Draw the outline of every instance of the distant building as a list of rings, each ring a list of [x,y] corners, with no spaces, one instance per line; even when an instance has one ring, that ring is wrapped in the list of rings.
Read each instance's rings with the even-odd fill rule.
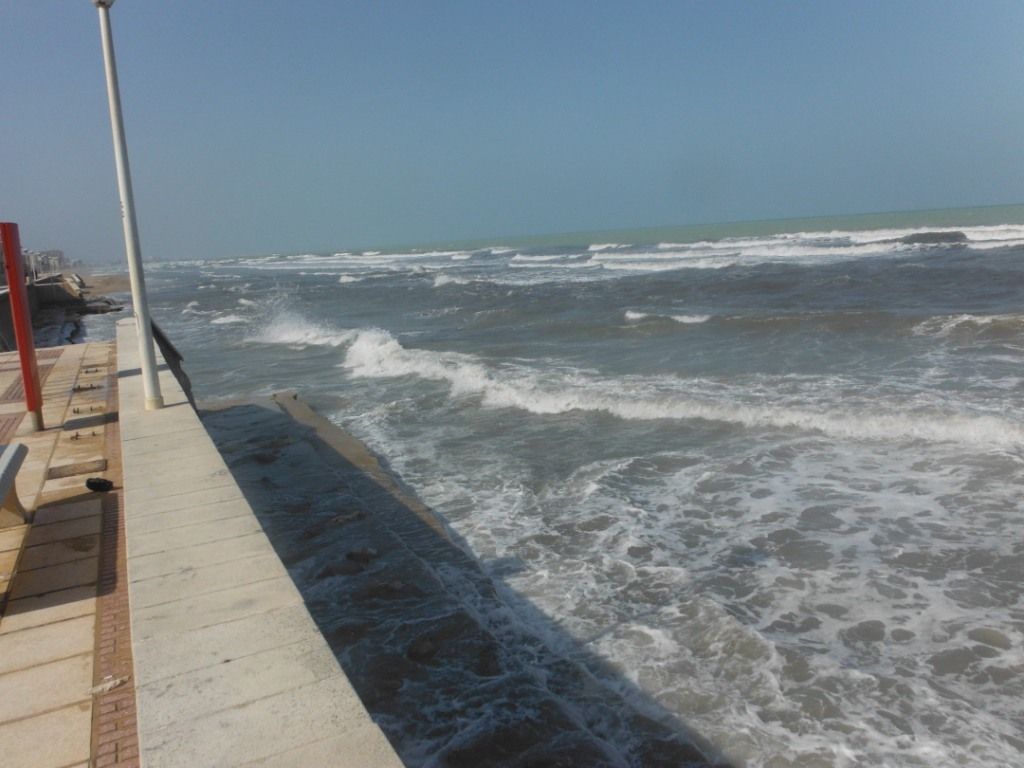
[[[62,250],[56,250],[38,251],[26,249],[22,249],[23,262],[26,278],[35,279],[48,275],[60,273],[68,268],[68,263]],[[5,286],[8,282],[5,263],[0,262],[0,279]]]
[[[39,277],[60,272],[68,266],[62,250],[33,251],[23,249],[23,254],[26,276]]]

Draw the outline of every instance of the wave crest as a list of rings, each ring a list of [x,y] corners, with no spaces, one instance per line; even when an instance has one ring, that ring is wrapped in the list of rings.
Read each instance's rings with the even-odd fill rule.
[[[544,375],[524,367],[491,369],[472,355],[405,348],[388,332],[380,330],[357,331],[342,366],[358,377],[379,378],[411,376],[448,383],[453,396],[479,395],[484,406],[517,408],[538,414],[559,414],[576,410],[602,412],[627,420],[699,420],[727,423],[755,429],[794,429],[854,440],[923,440],[933,442],[952,442],[988,447],[1017,447],[1024,444],[1024,427],[994,416],[900,411],[898,404],[885,411],[858,412],[790,407],[769,404],[763,395],[758,402],[743,402],[744,391],[719,384],[706,390],[724,392],[721,400],[688,396],[676,387],[673,391],[648,378],[626,381],[589,378],[578,372]],[[685,382],[687,386],[697,389],[700,382]]]
[[[338,347],[351,341],[357,334],[351,330],[341,330],[312,322],[298,314],[290,311],[280,311],[270,318],[257,333],[247,338],[247,341],[266,344],[280,344],[294,346],[321,346]]]

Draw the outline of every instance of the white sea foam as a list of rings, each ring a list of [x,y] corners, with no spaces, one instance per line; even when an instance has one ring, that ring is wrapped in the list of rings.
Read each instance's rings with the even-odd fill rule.
[[[188,315],[195,315],[202,316],[216,314],[217,310],[204,310],[200,309],[200,304],[197,300],[192,300],[181,310],[181,314]]]
[[[436,288],[448,285],[466,285],[472,282],[471,280],[444,274],[439,274],[434,278],[433,285]]]
[[[913,332],[918,335],[946,337],[959,330],[976,330],[997,325],[1015,329],[1024,332],[1024,315],[1003,314],[999,315],[984,315],[960,314],[930,318],[914,327]]]
[[[296,313],[285,310],[277,313],[266,321],[257,333],[249,337],[247,341],[265,344],[277,344],[300,347],[311,346],[320,346],[337,347],[349,342],[355,337],[355,332],[348,330],[340,330],[323,324],[315,323]]]
[[[1014,764],[1015,748],[1005,738],[1020,712],[1013,682],[998,689],[989,681],[978,698],[964,676],[934,672],[937,655],[978,646],[967,633],[981,626],[997,626],[1010,639],[1011,649],[976,662],[969,675],[1000,674],[1024,660],[1017,631],[1005,607],[968,611],[953,597],[968,579],[987,581],[986,565],[963,568],[957,548],[969,546],[1013,558],[1013,541],[999,541],[999,488],[989,488],[954,458],[964,449],[955,444],[906,449],[902,445],[836,443],[797,436],[741,441],[740,454],[693,450],[595,461],[541,487],[489,442],[459,440],[436,451],[434,428],[411,439],[402,413],[389,412],[402,437],[376,432],[396,466],[482,558],[521,558],[522,569],[502,580],[530,604],[525,619],[543,613],[580,644],[607,660],[644,693],[712,740],[734,764],[756,767],[809,764],[842,768],[855,765],[974,766]],[[502,374],[472,357],[442,353],[436,361],[442,378],[463,366],[460,375],[502,380]],[[370,354],[362,361],[387,366],[404,353],[386,333],[362,341],[388,347],[385,355]],[[954,558],[956,563],[936,574],[921,574],[899,564],[905,555],[908,563]],[[966,511],[962,494],[970,487],[971,509],[993,503],[983,526]],[[555,647],[566,639],[547,633],[544,622],[532,627]],[[923,458],[943,468],[939,473],[919,465]],[[820,561],[806,563],[801,545]],[[868,626],[878,637],[860,639]]]
[[[605,270],[581,279],[614,279],[628,275],[685,269],[717,269],[773,263],[811,266],[824,263],[904,256],[950,246],[900,242],[906,235],[946,231],[950,228],[908,228],[862,231],[802,232],[750,237],[728,237],[715,241],[704,240],[691,243],[663,242],[653,246],[641,247],[619,243],[594,243],[580,253],[516,252],[506,248],[485,249],[481,251],[448,250],[391,252],[369,251],[360,253],[338,252],[328,256],[313,254],[253,258],[232,262],[258,270],[297,270],[313,274],[331,274],[327,270],[356,275],[367,269],[390,270],[435,269],[454,262],[468,262],[478,252],[504,258],[507,266],[546,269],[544,281],[555,279],[581,280],[580,269]],[[963,227],[968,242],[951,246],[986,250],[1024,246],[1024,227]],[[231,277],[209,272],[217,281]],[[492,268],[494,259],[486,263]]]
[[[671,319],[682,324],[701,324],[708,321],[711,317],[711,315],[670,315]]]
[[[478,395],[485,406],[517,408],[538,414],[555,414],[575,411],[601,411],[626,420],[700,420],[728,423],[758,430],[798,430],[852,441],[909,441],[950,442],[983,447],[1018,448],[1024,444],[1024,425],[997,416],[962,413],[908,411],[895,402],[886,407],[878,403],[873,410],[844,411],[834,406],[825,411],[769,403],[762,392],[752,398],[750,393],[713,382],[694,380],[678,383],[633,377],[628,380],[599,380],[578,375],[544,376],[526,367],[492,369],[470,355],[403,348],[386,330],[363,330],[356,333],[342,365],[357,377],[396,377],[413,375],[426,379],[448,382],[453,396]],[[687,391],[703,390],[701,397],[688,396]]]
[[[960,676],[935,674],[928,662],[939,654],[973,645],[967,633],[981,625],[998,626],[1012,640],[1012,649],[980,663],[976,675],[1024,662],[1013,626],[1004,608],[969,613],[951,596],[969,576],[960,565],[940,575],[918,576],[897,564],[902,555],[942,560],[945,548],[979,544],[979,528],[961,506],[963,489],[978,482],[953,460],[961,446],[931,446],[910,452],[900,445],[837,444],[794,436],[743,442],[742,459],[700,451],[599,460],[537,490],[498,450],[475,462],[455,445],[472,445],[472,456],[490,447],[462,440],[440,451],[431,450],[431,432],[412,439],[404,428],[400,438],[377,433],[397,467],[483,558],[524,558],[522,571],[504,578],[509,588],[529,600],[532,617],[540,610],[580,644],[614,664],[624,677],[714,742],[737,765],[812,764],[840,768],[861,764],[939,766],[1006,764],[1015,749],[998,735],[1013,732],[1009,715],[1020,710],[1005,688],[971,700]],[[996,528],[984,546],[1012,557],[1012,542],[1000,543]],[[444,355],[444,367],[480,364],[471,357]],[[822,561],[808,566],[801,558],[802,543]],[[881,633],[881,640],[857,639],[865,625]],[[923,456],[937,462],[942,473],[917,466]],[[986,489],[972,490],[972,504],[984,505]],[[557,648],[560,637],[544,632],[543,622],[536,630]],[[402,354],[385,335],[378,338],[391,354]],[[500,372],[473,370],[464,374],[497,377]],[[837,737],[835,723],[856,724]],[[879,711],[899,712],[897,726]],[[682,565],[658,567],[652,560]]]
[[[253,307],[258,306],[257,302],[249,299],[243,298],[238,298],[238,304],[242,306]]]
[[[248,319],[240,315],[232,314],[216,317],[209,322],[213,325],[236,324],[246,323],[249,322]]]
[[[338,284],[349,284],[359,282],[365,278],[349,274],[342,274],[338,279]]]
[[[705,322],[710,319],[711,315],[663,315],[627,310],[624,315],[626,322],[637,322],[649,319],[667,319],[682,324],[700,324]]]
[[[550,263],[554,260],[546,259],[541,260],[523,261],[511,261],[508,267],[520,269],[527,269],[548,270],[548,274],[555,274],[561,270],[565,270],[588,269],[593,270],[602,266],[595,262],[584,259],[580,259],[558,260],[557,263]]]
[[[512,257],[511,262],[549,262],[562,260],[566,258],[563,254],[549,254],[533,255],[517,254]]]
[[[994,239],[987,241],[971,241],[970,246],[972,250],[990,250],[1008,248],[1019,248],[1024,247],[1024,239]]]

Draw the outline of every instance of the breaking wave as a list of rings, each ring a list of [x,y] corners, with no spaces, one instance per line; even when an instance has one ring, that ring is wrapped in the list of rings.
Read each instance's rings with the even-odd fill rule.
[[[700,324],[709,320],[712,316],[703,314],[697,315],[662,315],[629,310],[625,312],[624,318],[628,322],[639,322],[652,319],[659,320],[667,319],[680,324]]]
[[[915,334],[939,337],[948,337],[953,334],[963,332],[981,332],[985,331],[1014,334],[1024,332],[1024,315],[1009,314],[995,315],[984,315],[960,314],[958,315],[933,317],[915,326],[913,330]]]
[[[988,447],[1018,447],[1024,443],[1024,426],[993,416],[956,413],[907,413],[896,402],[886,410],[845,412],[831,405],[817,409],[770,404],[762,386],[756,401],[748,402],[751,393],[740,386],[694,380],[672,383],[641,377],[607,381],[577,373],[560,373],[544,376],[525,366],[490,367],[471,355],[404,348],[388,331],[363,329],[354,333],[342,365],[354,376],[376,378],[411,376],[448,383],[452,396],[480,396],[483,406],[515,408],[538,414],[559,414],[577,410],[603,412],[626,420],[699,420],[728,423],[751,429],[795,429],[844,439],[952,442]],[[682,388],[704,392],[698,397],[688,395]]]
[[[296,313],[288,311],[281,311],[272,316],[257,333],[247,338],[249,342],[295,346],[320,346],[337,347],[349,342],[357,335],[352,330],[339,330],[326,325],[312,322]]]
[[[215,318],[210,321],[211,325],[239,324],[248,322],[247,318],[236,314],[229,314]]]
[[[439,274],[434,278],[433,285],[436,288],[448,285],[465,285],[471,283],[471,280],[443,274]]]

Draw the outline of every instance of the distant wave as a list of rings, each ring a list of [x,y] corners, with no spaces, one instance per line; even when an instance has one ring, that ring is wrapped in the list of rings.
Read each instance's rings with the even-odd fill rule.
[[[1016,335],[1024,332],[1024,315],[1015,314],[987,315],[960,314],[930,318],[915,326],[913,330],[914,334],[941,337],[948,337],[956,332],[971,331],[988,331],[996,334],[1005,333]]]
[[[446,285],[466,285],[474,281],[468,279],[442,274],[438,274],[434,279],[433,284],[434,288],[442,287]]]
[[[209,322],[213,325],[236,324],[246,323],[250,321],[245,317],[235,314],[230,314],[214,318]]]
[[[189,302],[181,311],[181,314],[189,315],[189,314],[202,316],[207,315],[216,314],[217,310],[205,310],[199,309],[199,302],[194,300]]]
[[[511,258],[511,262],[550,262],[560,260],[565,258],[565,256],[561,254],[553,254],[531,255],[517,254]]]
[[[449,384],[453,396],[479,395],[484,406],[517,408],[538,414],[558,414],[576,410],[604,412],[623,419],[638,420],[676,419],[724,422],[757,429],[798,429],[853,440],[919,440],[962,443],[988,447],[1018,447],[1024,443],[1024,426],[998,417],[942,413],[934,416],[897,410],[844,413],[835,408],[820,411],[771,405],[742,403],[719,384],[726,396],[723,401],[685,396],[678,392],[667,393],[649,380],[599,381],[566,374],[545,378],[533,370],[521,368],[492,369],[471,355],[404,348],[389,332],[373,329],[356,332],[342,364],[353,376],[372,377],[416,376]],[[628,391],[629,398],[619,394]]]
[[[649,319],[666,319],[683,324],[698,324],[703,323],[710,319],[711,315],[663,315],[640,312],[630,310],[625,312],[624,318],[628,322],[637,322]]]
[[[880,258],[897,258],[967,249],[983,251],[1024,247],[1024,225],[928,227],[865,230],[808,231],[756,236],[725,236],[720,239],[689,242],[666,241],[645,246],[611,242],[590,244],[573,252],[540,246],[516,250],[500,247],[471,250],[437,250],[338,252],[329,255],[305,254],[254,257],[230,262],[231,266],[266,271],[298,271],[310,274],[339,274],[339,283],[346,274],[356,278],[368,270],[404,272],[413,269],[430,270],[443,269],[454,263],[465,264],[466,269],[485,268],[489,279],[496,267],[543,270],[545,282],[616,279],[627,276],[687,269],[712,270],[773,264],[805,266]],[[203,275],[215,281],[237,280],[239,276],[219,273],[225,264],[206,263]],[[948,236],[963,233],[956,243]]]
[[[339,276],[338,281],[339,284],[347,284],[359,282],[365,278],[347,274],[343,274]]]

